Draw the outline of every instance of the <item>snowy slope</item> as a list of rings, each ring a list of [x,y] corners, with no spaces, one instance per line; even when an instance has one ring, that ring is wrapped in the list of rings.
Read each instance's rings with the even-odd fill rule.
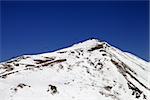
[[[124,52],[116,48],[111,46],[105,42],[101,42],[95,39],[91,39],[86,41],[61,50],[56,51],[51,53],[47,53],[35,55],[26,55],[4,62],[0,63],[0,100],[150,100],[150,67],[149,63],[142,60],[129,53]]]

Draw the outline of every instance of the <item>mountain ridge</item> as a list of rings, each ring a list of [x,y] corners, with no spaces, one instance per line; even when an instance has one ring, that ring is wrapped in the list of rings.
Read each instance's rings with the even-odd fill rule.
[[[70,47],[55,51],[55,52],[41,54],[35,55],[26,55],[4,62],[0,63],[0,90],[6,92],[0,94],[1,97],[4,97],[4,100],[9,100],[7,99],[16,100],[23,100],[27,99],[32,100],[36,99],[45,100],[51,99],[52,100],[85,100],[83,99],[90,100],[99,100],[100,98],[104,100],[126,100],[128,97],[128,100],[150,100],[150,79],[148,76],[150,73],[150,68],[149,63],[140,59],[136,58],[132,55],[124,52],[112,46],[105,42],[100,41],[96,39],[92,39],[81,43],[76,44]],[[39,92],[38,94],[37,89]]]

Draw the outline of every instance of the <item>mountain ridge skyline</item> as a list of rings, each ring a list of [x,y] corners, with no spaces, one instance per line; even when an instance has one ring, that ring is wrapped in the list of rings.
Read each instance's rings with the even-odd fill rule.
[[[150,73],[150,63],[147,62],[131,54],[118,49],[112,46],[105,42],[94,39],[90,39],[83,42],[80,42],[69,47],[54,52],[50,52],[34,55],[25,55],[0,63],[0,90],[3,90],[3,92],[0,92],[0,96],[5,100],[11,99],[12,100],[33,100],[37,99],[44,100],[78,100],[99,100],[100,98],[104,100],[150,100],[150,79],[148,76]]]
[[[108,42],[104,40],[100,40],[99,38],[92,37],[90,38],[89,38],[76,42],[64,47],[58,48],[54,50],[50,51],[41,52],[35,53],[30,53],[18,55],[10,58],[3,61],[0,61],[0,62],[4,62],[12,59],[20,56],[27,55],[33,55],[45,53],[53,52],[58,51],[65,48],[68,48],[76,44],[84,42],[89,40],[93,40],[91,39],[101,42],[105,42],[110,45],[121,50],[125,52],[130,53],[135,56],[147,62],[150,62],[149,60],[146,60],[129,51],[125,51],[118,47],[113,45],[114,44],[108,43]]]

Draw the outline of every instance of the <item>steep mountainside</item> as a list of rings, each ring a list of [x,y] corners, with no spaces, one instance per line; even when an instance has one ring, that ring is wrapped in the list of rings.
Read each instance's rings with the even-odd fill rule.
[[[149,63],[142,60],[129,53],[124,52],[117,49],[111,46],[105,42],[101,42],[95,39],[91,39],[81,43],[73,45],[72,47],[67,48],[50,53],[47,53],[35,55],[26,55],[4,62],[0,63],[0,100],[150,100],[150,67]]]

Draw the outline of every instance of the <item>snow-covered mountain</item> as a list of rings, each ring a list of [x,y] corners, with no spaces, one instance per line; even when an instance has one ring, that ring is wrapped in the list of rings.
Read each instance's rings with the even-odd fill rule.
[[[105,42],[102,42],[95,39],[91,39],[86,41],[61,50],[56,51],[51,53],[47,53],[35,55],[26,55],[9,60],[10,61],[0,63],[0,100],[150,100],[150,67],[149,63],[129,53],[124,52],[116,48],[111,46]]]

